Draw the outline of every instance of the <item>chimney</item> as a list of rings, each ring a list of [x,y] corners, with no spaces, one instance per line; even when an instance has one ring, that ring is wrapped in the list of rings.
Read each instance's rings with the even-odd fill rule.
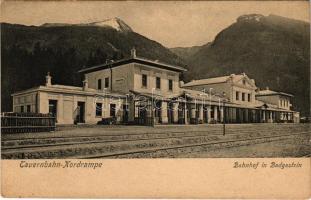
[[[266,90],[269,90],[269,87],[267,85]]]
[[[131,56],[132,58],[136,58],[136,50],[134,46],[131,50]]]
[[[85,78],[83,82],[83,89],[85,92],[88,88],[88,81],[86,77]]]
[[[52,85],[51,82],[52,77],[50,76],[50,72],[48,72],[46,78],[46,86],[49,87]]]

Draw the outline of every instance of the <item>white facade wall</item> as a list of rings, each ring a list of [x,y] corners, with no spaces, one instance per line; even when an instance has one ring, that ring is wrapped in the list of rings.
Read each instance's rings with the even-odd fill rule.
[[[255,103],[255,93],[256,95],[255,89],[246,86],[244,87],[235,85],[235,86],[232,87],[232,93],[233,95],[232,102],[235,103],[247,105],[250,105]],[[243,102],[242,96],[243,92],[245,97],[244,101]],[[238,101],[236,97],[237,91],[239,96]],[[250,101],[248,101],[248,94],[250,94]]]
[[[100,91],[111,91],[111,85],[112,87],[112,91],[117,92],[127,93],[134,88],[134,77],[133,73],[134,69],[134,65],[135,64],[131,63],[109,69],[105,69],[85,74],[86,77],[88,81],[89,87],[90,88],[98,90],[98,80],[101,79],[102,86]],[[109,87],[105,89],[105,78],[109,78]],[[111,82],[111,74],[112,76],[112,85]]]
[[[30,106],[30,112],[36,112],[37,108],[36,107],[36,103],[38,99],[37,98],[38,93],[36,92],[30,92],[32,93],[22,94],[24,95],[13,96],[13,112],[21,112],[21,108],[23,107],[24,112],[27,112],[27,106]]]
[[[161,69],[140,64],[135,64],[134,73],[134,86],[133,90],[137,92],[144,93],[152,93],[152,89],[155,88],[153,91],[157,94],[163,95],[163,96],[175,94],[179,94],[180,90],[179,85],[179,73],[177,72]],[[143,74],[147,75],[147,87],[142,86],[142,76]],[[156,77],[160,77],[161,81],[161,85],[160,89],[156,89]],[[169,80],[172,80],[173,84],[173,89],[169,91]]]
[[[138,92],[147,93],[151,93],[152,88],[155,88],[154,92],[158,94],[164,95],[177,94],[180,92],[179,83],[179,73],[172,71],[149,66],[141,64],[132,63],[111,68],[112,72],[108,69],[104,69],[99,71],[89,73],[85,75],[88,81],[89,87],[93,89],[98,89],[98,79],[102,80],[102,90],[104,93],[104,86],[105,78],[111,78],[111,73],[112,75],[112,92],[117,92],[128,93],[130,90]],[[142,87],[142,74],[147,74],[147,87]],[[156,89],[156,77],[161,77],[161,89]],[[169,90],[169,79],[173,81],[173,91]],[[111,87],[105,89],[105,91],[111,91]]]
[[[292,105],[290,101],[290,97],[284,96],[277,94],[273,95],[265,95],[261,96],[261,95],[255,97],[259,100],[272,104],[276,105],[280,108],[288,110],[290,110],[290,109]]]
[[[126,104],[125,99],[118,98],[114,97],[114,98],[107,97],[103,98],[99,98],[94,96],[86,95],[70,94],[51,92],[45,92],[42,91],[38,92],[33,92],[35,93],[17,95],[13,97],[14,106],[13,112],[21,112],[20,106],[24,106],[24,112],[27,112],[26,107],[27,105],[31,105],[31,112],[36,112],[35,108],[36,104],[33,99],[38,93],[37,105],[38,107],[37,112],[45,114],[49,113],[49,100],[57,100],[57,124],[73,124],[76,116],[77,106],[78,108],[78,102],[85,102],[84,118],[86,123],[92,124],[96,123],[102,119],[110,117],[110,104],[116,104],[116,116],[118,121],[122,120],[123,113],[122,109],[124,104]],[[102,116],[96,116],[96,103],[102,103]]]
[[[185,88],[197,90],[201,91],[210,92],[222,95],[224,91],[226,95],[230,102],[235,103],[246,105],[251,105],[255,103],[255,96],[256,92],[255,90],[256,88],[248,83],[246,80],[244,85],[243,80],[242,78],[240,81],[236,82],[226,81],[228,82],[217,83],[205,85],[189,86],[185,87]],[[243,102],[242,97],[243,92],[245,94],[245,98]],[[237,101],[236,97],[236,92],[238,92],[239,97]],[[248,100],[248,94],[250,94],[250,103]]]

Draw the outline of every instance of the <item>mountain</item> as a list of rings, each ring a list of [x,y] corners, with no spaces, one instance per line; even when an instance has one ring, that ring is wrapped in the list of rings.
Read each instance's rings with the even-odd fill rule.
[[[12,99],[10,95],[14,92],[44,84],[46,75],[48,71],[51,73],[53,83],[80,86],[82,77],[76,72],[82,68],[103,63],[108,59],[115,60],[130,56],[130,49],[135,47],[138,56],[177,65],[182,64],[178,56],[173,53],[168,49],[157,42],[149,39],[135,32],[124,22],[117,18],[86,24],[62,24],[56,23],[44,24],[40,26],[29,26],[14,24],[2,23],[1,26],[1,85],[2,83],[1,101],[2,111],[12,111]]]
[[[300,111],[302,115],[310,115],[310,24],[306,22],[273,15],[265,16],[256,14],[240,16],[235,23],[226,28],[218,34],[213,42],[202,46],[198,49],[198,47],[180,50],[171,49],[187,63],[189,71],[185,75],[185,79],[189,81],[193,79],[206,78],[227,75],[234,73],[236,74],[245,72],[249,76],[255,79],[258,87],[263,88],[267,86],[276,91],[283,91],[295,95],[294,102],[294,109]]]
[[[133,30],[124,22],[121,19],[117,18],[111,18],[113,19],[108,19],[103,21],[93,22],[94,23],[85,24],[83,25],[93,26],[106,27],[110,27],[116,29],[118,31],[129,32],[133,32]]]
[[[185,60],[187,60],[194,55],[200,50],[206,46],[208,46],[211,44],[209,43],[206,44],[201,46],[185,47],[180,47],[170,48],[170,50],[181,58]]]
[[[43,27],[55,27],[72,26],[89,26],[110,28],[114,29],[118,31],[125,32],[133,32],[133,31],[130,26],[129,26],[123,21],[119,18],[115,17],[115,18],[106,19],[106,20],[89,23],[75,24],[57,23],[47,23],[40,25]]]

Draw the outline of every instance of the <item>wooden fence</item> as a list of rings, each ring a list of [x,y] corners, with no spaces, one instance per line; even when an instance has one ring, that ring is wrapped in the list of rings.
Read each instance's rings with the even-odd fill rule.
[[[14,133],[33,132],[54,131],[56,126],[56,124],[55,126],[56,121],[55,117],[51,116],[50,114],[32,113],[1,113],[1,133]]]

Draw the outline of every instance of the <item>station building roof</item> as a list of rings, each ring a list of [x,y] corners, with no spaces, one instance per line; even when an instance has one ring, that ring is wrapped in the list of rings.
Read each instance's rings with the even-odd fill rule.
[[[83,69],[79,70],[78,72],[84,74],[101,70],[106,69],[117,67],[121,65],[132,63],[135,63],[148,65],[150,66],[159,68],[173,71],[178,72],[184,72],[188,70],[182,67],[169,64],[157,61],[144,58],[135,56],[134,58],[132,55],[132,57],[115,61],[98,65]]]
[[[78,87],[72,86],[62,85],[54,84],[56,85],[44,86],[39,86],[24,90],[15,92],[10,96],[17,96],[26,94],[34,92],[50,92],[54,93],[71,94],[81,95],[92,96],[104,96],[121,98],[125,98],[127,96],[124,94],[119,93],[115,93],[108,91],[99,91],[95,89],[89,88],[88,87],[85,91],[83,88],[84,87]]]
[[[286,96],[293,97],[293,95],[288,93],[273,91],[268,88],[267,89],[258,91],[256,95],[257,96],[268,96],[277,95]]]
[[[228,80],[232,78],[233,83],[234,82],[239,80],[245,76],[245,74],[241,74],[235,75],[237,74],[230,74],[232,75],[216,77],[204,79],[197,80],[193,80],[189,82],[184,84],[183,87],[197,86],[201,85],[205,85],[221,83],[227,82]]]

